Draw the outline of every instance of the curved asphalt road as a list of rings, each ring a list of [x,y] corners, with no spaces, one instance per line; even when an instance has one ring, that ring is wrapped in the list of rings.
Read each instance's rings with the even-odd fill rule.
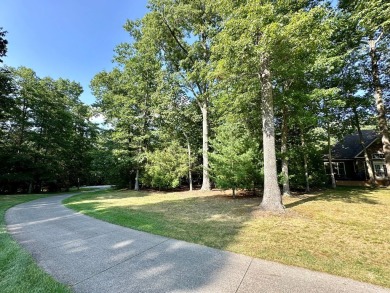
[[[154,235],[110,224],[72,211],[61,204],[62,200],[72,195],[68,194],[41,199],[21,204],[9,209],[6,214],[7,229],[19,243],[33,255],[39,265],[56,279],[72,287],[75,292],[193,292],[355,292],[376,292],[390,292],[390,290],[372,285],[309,270],[266,261]]]

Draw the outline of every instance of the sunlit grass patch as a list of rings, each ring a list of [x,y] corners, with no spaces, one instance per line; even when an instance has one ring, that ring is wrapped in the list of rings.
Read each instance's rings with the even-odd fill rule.
[[[228,192],[217,191],[205,192],[157,192],[109,191],[95,195],[91,194],[80,195],[67,200],[68,206],[89,215],[117,224],[161,235],[270,260],[303,267],[390,287],[390,235],[389,231],[390,223],[390,189],[378,189],[341,188],[303,196],[284,199],[286,214],[277,214],[262,212],[257,209],[261,198],[240,196],[234,200]]]

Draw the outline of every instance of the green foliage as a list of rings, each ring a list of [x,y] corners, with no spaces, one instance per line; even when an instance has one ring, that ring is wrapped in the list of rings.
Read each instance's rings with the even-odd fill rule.
[[[215,4],[226,19],[223,29],[217,36],[216,44],[213,48],[214,57],[217,61],[217,75],[225,77],[237,75],[257,75],[261,61],[261,56],[267,54],[271,56],[271,71],[275,77],[293,77],[300,73],[308,64],[316,60],[316,53],[330,37],[331,29],[331,22],[329,18],[329,12],[325,6],[319,5],[314,5],[314,1],[300,1],[296,3],[285,1],[265,1],[260,4],[256,1],[237,2],[234,4],[220,1]]]
[[[155,93],[157,89],[157,82],[161,65],[152,53],[148,51],[148,47],[142,47],[138,39],[143,29],[129,23],[126,28],[135,40],[134,44],[122,44],[117,47],[115,59],[117,66],[110,72],[99,72],[91,82],[91,87],[97,99],[96,105],[100,108],[111,128],[110,135],[113,142],[111,150],[114,164],[110,167],[115,169],[115,182],[124,187],[135,181],[135,174],[144,168],[146,161],[146,154],[151,150],[154,137],[153,131],[156,127],[156,113],[155,108],[157,103]]]
[[[68,188],[73,185],[77,185],[79,181],[86,183],[90,159],[87,152],[92,148],[92,141],[95,135],[94,125],[89,122],[90,110],[88,106],[82,104],[79,99],[82,89],[78,83],[63,79],[39,78],[33,70],[22,67],[17,69],[7,68],[2,71],[2,84],[6,90],[2,95],[2,101],[6,106],[0,113],[0,134],[1,138],[0,149],[0,158],[2,163],[0,167],[0,192],[13,193],[17,191],[39,192],[44,187],[51,189]]]
[[[94,146],[89,152],[89,154],[91,161],[89,169],[87,171],[89,175],[89,181],[95,184],[117,184],[120,186],[124,186],[128,184],[128,180],[123,184],[119,184],[116,180],[117,177],[115,165],[115,158],[113,154],[114,143],[111,139],[110,134],[110,130],[101,129],[94,144]]]
[[[164,188],[174,188],[180,186],[180,179],[188,174],[188,160],[186,148],[181,147],[177,141],[173,141],[165,148],[156,150],[147,154],[147,163],[145,167],[145,174],[142,182],[153,187]]]
[[[359,41],[380,36],[383,31],[380,50],[381,55],[381,80],[383,87],[390,83],[385,74],[390,54],[388,48],[388,5],[383,0],[367,1],[340,1],[340,9],[332,8],[327,1],[306,0],[296,1],[259,1],[153,0],[149,2],[149,11],[142,19],[127,21],[124,27],[132,38],[132,42],[120,44],[115,50],[114,60],[117,66],[111,71],[97,74],[91,84],[99,108],[107,120],[109,129],[93,153],[94,178],[106,178],[124,187],[135,181],[135,174],[141,172],[143,184],[158,187],[177,186],[180,177],[187,176],[186,171],[198,169],[176,158],[186,149],[192,153],[193,165],[200,165],[202,153],[203,167],[207,172],[207,155],[210,155],[212,173],[217,186],[224,188],[244,188],[261,184],[260,160],[263,153],[266,158],[270,148],[279,149],[282,144],[281,131],[285,142],[279,158],[289,160],[291,188],[303,188],[306,179],[313,185],[321,185],[323,181],[322,154],[326,152],[327,142],[332,142],[351,131],[351,103],[356,101],[359,114],[368,124],[373,115],[368,100],[372,98],[369,62],[357,48],[364,48]],[[271,135],[276,139],[276,146],[260,147]],[[279,165],[275,164],[263,173],[272,175]],[[208,138],[212,138],[212,148],[208,148]],[[269,72],[269,79],[265,82],[263,75]],[[99,161],[99,156],[104,156],[105,160]]]
[[[0,67],[0,141],[2,141],[5,134],[4,132],[8,127],[7,122],[12,116],[15,110],[15,102],[11,94],[15,91],[15,85],[13,81],[13,77],[8,67]]]
[[[372,0],[368,1],[352,0],[339,0],[339,7],[350,14],[350,19],[353,21],[358,21],[358,25],[360,29],[364,30],[367,36],[374,34],[377,30],[384,30],[389,32],[390,26],[390,21],[389,17],[390,11],[390,3],[385,0]]]
[[[6,56],[7,50],[8,41],[5,38],[5,34],[6,36],[7,31],[4,31],[2,27],[0,27],[0,57],[1,57]],[[4,61],[0,58],[0,63],[2,63]]]
[[[308,170],[309,182],[311,187],[323,187],[328,180],[326,176],[324,171],[323,160],[324,148],[315,145],[311,142],[306,148],[302,148],[297,142],[291,149],[289,153],[289,173],[290,185],[296,190],[305,190],[306,186],[305,187],[306,182],[304,166],[302,163],[304,154],[306,154],[308,159]],[[315,134],[311,131],[308,135],[315,136]],[[316,136],[318,140],[320,141],[322,137]]]
[[[236,123],[232,123],[226,122],[218,127],[216,131],[216,136],[211,142],[213,153],[210,154],[210,162],[212,178],[214,179],[217,187],[224,189],[251,188],[257,182],[260,175],[259,164],[257,159],[259,147],[255,140],[251,137],[249,132],[243,126]]]

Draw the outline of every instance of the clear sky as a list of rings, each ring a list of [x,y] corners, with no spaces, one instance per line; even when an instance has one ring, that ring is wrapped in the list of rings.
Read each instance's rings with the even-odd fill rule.
[[[0,9],[0,27],[7,31],[8,49],[7,57],[3,59],[5,65],[16,67],[25,66],[34,70],[39,77],[49,76],[56,79],[61,77],[80,82],[84,89],[81,100],[86,103],[90,104],[94,102],[94,98],[90,92],[89,84],[94,75],[103,70],[108,70],[112,68],[113,49],[121,42],[127,42],[131,40],[128,34],[124,31],[123,26],[127,19],[133,19],[141,18],[147,11],[147,0],[1,0]]]

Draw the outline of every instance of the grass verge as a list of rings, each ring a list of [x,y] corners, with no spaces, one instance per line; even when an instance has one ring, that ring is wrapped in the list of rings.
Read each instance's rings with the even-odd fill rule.
[[[228,192],[215,191],[209,192],[156,192],[108,191],[96,194],[92,193],[79,195],[66,200],[67,206],[88,215],[116,224],[152,233],[265,259],[325,272],[383,286],[390,287],[390,230],[390,189],[376,189],[340,188],[303,196],[283,199],[287,213],[280,215],[258,211],[257,207],[260,202],[259,198],[240,197],[233,199]]]
[[[73,291],[66,286],[56,281],[41,269],[36,264],[29,253],[19,246],[20,245],[12,239],[10,235],[7,233],[5,219],[4,219],[6,210],[15,205],[47,196],[49,196],[48,195],[40,195],[0,195],[0,287],[0,291],[4,293],[36,293],[40,292],[45,293],[51,292],[56,293],[69,293]]]

